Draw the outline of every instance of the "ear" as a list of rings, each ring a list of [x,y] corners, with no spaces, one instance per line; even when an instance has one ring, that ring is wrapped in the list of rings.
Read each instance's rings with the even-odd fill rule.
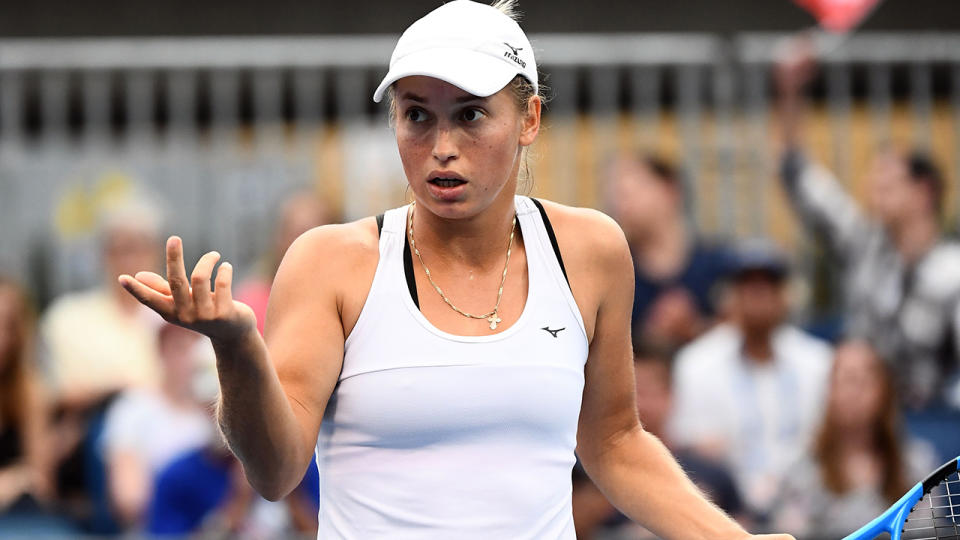
[[[532,96],[528,101],[526,114],[522,117],[521,132],[519,142],[520,146],[528,146],[533,143],[539,131],[540,125],[542,102],[540,96]]]

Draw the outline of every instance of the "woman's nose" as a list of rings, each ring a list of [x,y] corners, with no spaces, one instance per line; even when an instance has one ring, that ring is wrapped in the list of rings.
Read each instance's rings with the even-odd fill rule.
[[[432,153],[434,158],[441,162],[445,162],[454,159],[458,156],[458,152],[455,138],[455,134],[451,128],[446,126],[438,126],[435,137]]]

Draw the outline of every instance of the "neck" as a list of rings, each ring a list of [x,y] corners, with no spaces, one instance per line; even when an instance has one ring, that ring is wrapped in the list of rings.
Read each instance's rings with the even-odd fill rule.
[[[179,384],[172,379],[167,379],[163,381],[161,388],[163,393],[171,403],[177,406],[184,406],[189,404],[191,400],[191,397],[188,390],[184,388],[184,384]]]
[[[907,221],[890,232],[897,250],[908,263],[913,263],[920,259],[936,242],[939,236],[939,228],[935,220],[926,216]]]
[[[516,212],[512,195],[508,198],[502,197],[478,215],[462,219],[446,219],[434,214],[421,205],[415,204],[413,211],[414,239],[417,247],[432,259],[446,265],[467,266],[484,270],[502,265]],[[517,230],[515,240],[519,239],[520,234]],[[515,226],[519,229],[519,223]]]
[[[873,431],[870,426],[860,425],[858,426],[846,426],[843,430],[843,437],[840,438],[840,444],[841,452],[848,455],[852,454],[869,453],[873,453]]]
[[[774,359],[774,355],[771,336],[769,332],[744,332],[743,349],[745,355],[754,361],[765,364],[770,362]]]
[[[681,218],[676,217],[672,219],[664,220],[647,230],[633,236],[631,244],[639,266],[648,274],[660,277],[668,277],[679,273],[686,261],[690,242],[686,227]]]

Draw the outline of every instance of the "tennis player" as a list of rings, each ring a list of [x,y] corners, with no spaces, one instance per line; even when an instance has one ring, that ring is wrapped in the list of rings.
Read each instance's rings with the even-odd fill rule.
[[[399,40],[374,101],[389,97],[398,149],[414,202],[350,224],[325,226],[306,232],[288,249],[274,282],[262,340],[250,307],[231,299],[232,266],[220,264],[211,293],[210,281],[220,254],[206,253],[187,278],[179,237],[167,240],[167,278],[145,272],[119,278],[126,290],[170,321],[209,336],[215,345],[221,389],[219,423],[253,487],[267,499],[280,499],[296,487],[316,450],[321,480],[320,538],[447,538],[508,539],[575,538],[571,506],[571,473],[576,451],[589,475],[620,510],[664,538],[716,540],[752,537],[698,493],[660,441],[642,429],[635,412],[630,337],[633,279],[631,257],[621,229],[603,214],[515,195],[526,148],[537,138],[541,112],[536,61],[527,37],[510,15],[513,0],[497,6],[456,0],[439,7],[410,26]]]

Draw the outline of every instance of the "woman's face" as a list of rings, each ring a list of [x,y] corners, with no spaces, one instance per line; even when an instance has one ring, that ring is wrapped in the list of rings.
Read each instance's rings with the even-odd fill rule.
[[[867,345],[858,343],[848,343],[838,347],[835,354],[830,401],[835,420],[842,426],[852,428],[873,423],[880,414],[884,396],[884,383],[882,367],[873,351]]]
[[[486,98],[476,97],[451,84],[431,77],[411,76],[395,82],[396,132],[399,152],[406,176],[418,202],[440,217],[454,219],[474,216],[501,196],[514,196],[521,147],[531,145],[539,130],[540,102],[538,97],[531,98],[527,113],[521,115],[509,86]]]

